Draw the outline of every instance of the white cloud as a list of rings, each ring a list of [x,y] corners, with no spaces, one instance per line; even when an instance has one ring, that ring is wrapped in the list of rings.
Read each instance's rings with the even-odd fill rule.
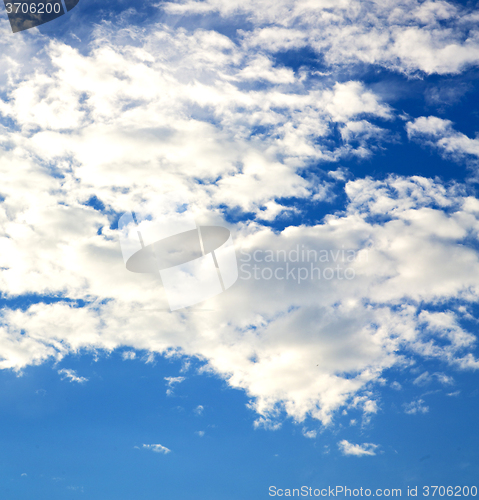
[[[453,385],[454,383],[454,378],[451,376],[447,375],[443,373],[434,373],[435,376],[440,383],[447,386],[448,385]]]
[[[452,393],[447,393],[447,396],[454,397],[460,396],[459,395],[461,391],[457,390],[459,391],[450,392]]]
[[[278,430],[282,427],[282,423],[278,421],[275,421],[271,418],[259,417],[261,418],[256,419],[254,423],[254,428],[257,429],[261,428],[267,430],[274,431]],[[257,409],[254,404],[250,404],[249,407],[255,410],[257,410]],[[270,411],[267,413],[271,413]]]
[[[61,375],[62,375],[62,379],[68,379],[72,382],[83,383],[87,381],[88,381],[88,379],[84,377],[79,377],[74,370],[68,369],[62,369],[57,372]]]
[[[469,159],[474,159],[476,163],[479,156],[479,138],[472,139],[462,133],[455,130],[451,121],[433,116],[427,117],[420,117],[406,124],[407,133],[410,139],[417,141],[436,148],[446,157],[458,162]]]
[[[376,455],[376,451],[375,451],[378,447],[378,445],[370,443],[365,443],[361,445],[359,444],[355,444],[351,443],[344,439],[338,443],[338,447],[343,455],[358,456],[358,457],[363,456],[372,456]]]
[[[317,431],[315,430],[309,430],[308,432],[307,428],[303,428],[302,431],[303,436],[310,439],[315,439],[317,436]]]
[[[335,121],[344,125],[344,140],[355,136],[384,138],[386,134],[379,126],[370,124],[366,118],[391,119],[390,107],[362,83],[354,81],[325,85],[306,80],[286,69],[274,69],[266,55],[259,59],[271,69],[270,88],[263,90],[245,90],[240,84],[246,77],[261,80],[266,77],[258,69],[258,57],[251,59],[248,47],[235,45],[226,37],[214,32],[197,31],[193,33],[176,32],[163,26],[148,33],[142,46],[134,49],[128,46],[133,28],[126,31],[103,28],[96,35],[100,39],[94,52],[85,55],[59,42],[53,42],[45,48],[48,71],[11,81],[8,101],[1,101],[0,113],[16,121],[23,134],[6,134],[1,141],[10,147],[19,142],[25,158],[37,155],[47,162],[64,160],[62,172],[67,177],[63,182],[46,177],[42,179],[47,193],[52,189],[63,196],[73,193],[65,188],[77,188],[73,198],[86,200],[93,194],[120,211],[135,197],[145,196],[142,187],[158,188],[191,188],[188,177],[202,179],[209,187],[203,194],[215,203],[226,203],[259,213],[263,205],[271,204],[273,197],[318,195],[318,186],[310,184],[296,171],[313,161],[336,160],[343,155],[355,154],[363,157],[369,153],[365,141],[358,148],[348,143],[330,150]],[[24,173],[36,184],[39,171]],[[121,196],[122,202],[110,190],[131,190]],[[28,186],[14,185],[12,189],[31,192]],[[4,156],[5,164],[23,160]],[[162,183],[158,182],[158,168],[163,172]],[[130,173],[133,168],[137,179],[132,183]],[[24,160],[20,168],[29,169],[28,162]],[[329,193],[323,189],[320,199],[325,199]],[[265,132],[251,135],[258,128]]]
[[[243,80],[265,80],[275,84],[290,83],[295,83],[296,79],[294,73],[291,69],[283,68],[273,68],[273,61],[264,55],[259,55],[249,62],[249,64],[238,73],[237,78]]]
[[[164,381],[166,379],[168,388],[166,392],[167,395],[173,395],[175,385],[179,384],[185,380],[185,377],[164,377]]]
[[[429,411],[429,407],[425,405],[424,400],[420,399],[419,399],[403,405],[405,413],[410,414],[416,414],[420,413],[424,414],[428,412]]]
[[[160,444],[143,444],[143,448],[150,450],[156,453],[168,454],[172,451]]]
[[[429,385],[427,384],[431,383],[432,379],[431,375],[426,371],[417,377],[413,382],[415,385],[422,386]]]
[[[122,356],[123,360],[132,360],[136,358],[136,353],[133,351],[126,351],[122,353]]]
[[[194,410],[194,412],[197,416],[201,416],[202,415],[204,411],[204,407],[202,405],[198,405]]]
[[[260,414],[256,426],[278,429],[282,410],[299,422],[310,415],[326,424],[331,422],[336,411],[346,407],[356,408],[369,419],[379,408],[368,388],[381,380],[383,369],[407,366],[407,358],[395,352],[400,348],[412,354],[436,358],[458,368],[477,367],[478,363],[469,351],[475,344],[477,338],[460,326],[461,311],[433,312],[421,309],[421,304],[435,303],[457,297],[466,304],[476,300],[479,266],[476,251],[458,243],[478,229],[476,213],[465,206],[463,198],[442,185],[423,178],[393,178],[386,181],[361,180],[348,182],[346,190],[351,200],[346,214],[329,217],[324,223],[309,227],[290,227],[279,233],[255,224],[240,224],[234,229],[237,248],[250,253],[267,249],[292,251],[303,244],[306,249],[327,249],[329,257],[342,247],[356,249],[360,258],[350,264],[357,274],[354,280],[310,281],[239,280],[233,289],[209,302],[210,313],[199,315],[192,310],[174,314],[167,313],[166,298],[160,284],[148,276],[134,275],[125,271],[113,230],[107,238],[95,236],[87,247],[79,246],[72,254],[82,259],[81,268],[87,290],[108,301],[101,304],[96,300],[82,309],[66,303],[32,305],[27,311],[5,310],[3,314],[2,344],[3,366],[18,367],[85,347],[108,350],[127,345],[133,349],[200,357],[206,361],[205,368],[223,377],[231,386],[245,390],[252,400],[250,407]],[[380,225],[368,220],[373,215],[387,213],[390,220]],[[185,377],[166,377],[169,391]],[[96,264],[97,255],[106,250],[109,259]],[[69,284],[72,296],[85,290]]]
[[[249,47],[264,51],[276,51],[296,49],[308,46],[323,56],[325,64],[331,67],[361,63],[372,64],[407,73],[422,71],[429,74],[457,73],[469,66],[477,64],[479,57],[477,22],[473,9],[442,1],[424,1],[414,0],[375,2],[362,2],[358,0],[330,1],[292,0],[272,1],[207,0],[162,4],[168,13],[181,15],[219,13],[226,18],[240,12],[246,14],[253,24],[253,29],[243,35]]]
[[[478,369],[479,363],[472,353],[477,338],[463,326],[466,311],[447,308],[451,299],[465,306],[478,300],[479,262],[477,251],[468,242],[478,239],[479,201],[463,194],[460,186],[450,186],[422,177],[393,177],[380,181],[368,178],[346,181],[347,211],[327,216],[322,222],[275,231],[261,221],[274,220],[289,211],[278,200],[282,197],[329,201],[348,178],[341,166],[328,175],[304,176],[304,167],[327,166],[351,155],[369,156],[372,143],[388,135],[379,125],[395,118],[393,109],[358,79],[339,82],[281,68],[266,49],[276,50],[283,42],[293,48],[308,42],[318,50],[336,40],[325,56],[331,67],[343,61],[368,61],[405,71],[458,71],[467,61],[442,56],[455,36],[435,25],[439,19],[456,19],[456,11],[445,4],[412,3],[414,8],[378,6],[371,32],[349,22],[363,15],[356,2],[323,3],[329,10],[318,9],[318,2],[297,2],[296,13],[312,13],[318,30],[299,30],[287,25],[288,2],[261,3],[258,13],[275,18],[280,26],[253,29],[236,43],[213,31],[190,31],[159,26],[123,30],[105,25],[93,33],[92,49],[76,50],[57,40],[44,46],[34,75],[12,70],[10,79],[3,82],[0,113],[15,123],[0,134],[1,209],[0,284],[7,298],[20,298],[27,293],[66,299],[51,304],[40,301],[25,310],[4,308],[0,325],[1,367],[15,370],[84,349],[111,351],[119,347],[146,351],[151,362],[158,353],[203,359],[204,369],[222,377],[232,387],[244,390],[258,416],[255,426],[277,429],[284,413],[299,423],[309,415],[328,426],[338,411],[345,408],[362,412],[366,423],[381,407],[372,387],[383,384],[383,372],[392,367],[407,369],[410,355],[434,358],[460,369]],[[124,269],[112,216],[84,204],[95,194],[111,214],[122,213],[143,202],[164,213],[163,195],[178,190],[188,195],[198,220],[230,226],[238,251],[324,250],[330,257],[347,248],[360,257],[349,263],[341,258],[330,265],[353,268],[355,280],[239,280],[233,288],[207,303],[209,311],[184,310],[176,314],[168,311],[165,293],[157,277],[130,273]],[[411,134],[449,133],[449,124],[429,119],[408,124]],[[228,225],[221,209],[221,205],[252,212],[256,219]],[[179,9],[248,9],[252,4],[176,4]],[[422,35],[395,21],[405,14],[404,23],[416,19],[428,24]],[[447,50],[465,53],[474,62],[474,40]],[[168,394],[185,377],[166,377]],[[413,34],[419,49],[411,51],[403,34]],[[438,303],[445,305],[442,313],[427,310]],[[344,138],[338,145],[332,140],[337,129]],[[332,26],[321,35],[325,23]],[[272,262],[275,271],[283,263]]]
[[[204,437],[205,433],[205,431],[197,431],[196,434],[200,437]]]
[[[447,375],[443,373],[437,372],[430,374],[426,371],[416,378],[413,382],[416,385],[420,386],[424,386],[428,385],[432,382],[434,377],[438,382],[444,385],[450,385],[454,384],[454,380],[452,376]]]

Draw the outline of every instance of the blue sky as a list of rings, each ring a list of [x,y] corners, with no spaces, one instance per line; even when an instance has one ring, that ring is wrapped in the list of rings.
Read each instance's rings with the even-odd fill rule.
[[[1,499],[132,498],[269,499],[269,488],[402,488],[428,485],[479,486],[477,300],[479,292],[479,244],[477,69],[479,58],[478,12],[474,3],[412,0],[397,2],[305,0],[131,2],[82,0],[70,13],[40,27],[12,34],[5,10],[0,18],[0,273]],[[219,225],[230,229],[238,261],[239,279],[228,290],[196,306],[170,311],[172,293],[164,276],[128,272],[123,261],[118,224],[123,213],[148,214],[167,222],[186,209],[199,225]],[[313,279],[312,265],[337,269],[332,278]],[[302,249],[324,259],[293,258]],[[259,278],[250,276],[256,264]]]

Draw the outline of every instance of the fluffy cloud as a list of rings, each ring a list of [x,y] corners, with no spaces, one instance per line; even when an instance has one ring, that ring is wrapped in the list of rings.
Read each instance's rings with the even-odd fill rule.
[[[456,35],[437,26],[438,19],[457,23],[457,8],[441,2],[414,4],[408,16],[427,24],[424,33],[415,35],[422,53],[411,51],[403,35],[411,30],[397,22],[411,4],[401,4],[387,15],[379,4],[373,7],[372,26],[387,27],[384,33],[364,39],[349,22],[362,16],[357,4],[345,1],[318,10],[318,2],[297,2],[297,16],[314,11],[320,21],[317,31],[278,21],[289,8],[288,2],[263,2],[257,12],[274,17],[281,26],[255,29],[242,35],[237,43],[214,31],[175,29],[160,25],[126,30],[99,26],[90,47],[81,51],[55,40],[45,44],[35,73],[20,68],[3,84],[0,111],[4,124],[0,138],[1,198],[0,285],[7,300],[36,294],[38,302],[25,309],[5,306],[0,326],[1,368],[15,370],[84,349],[109,351],[121,347],[168,355],[196,357],[203,362],[203,370],[219,374],[232,387],[243,389],[251,399],[250,407],[258,413],[257,424],[274,429],[282,412],[299,422],[311,415],[327,426],[341,407],[363,412],[365,422],[381,408],[377,389],[386,368],[407,368],[418,355],[461,369],[477,369],[479,364],[473,353],[477,339],[463,324],[477,298],[479,259],[474,245],[478,233],[479,201],[465,195],[460,185],[447,185],[422,177],[350,180],[341,167],[329,176],[321,170],[345,157],[371,155],[371,143],[389,137],[383,126],[395,118],[394,110],[366,85],[354,78],[343,81],[319,79],[308,70],[294,72],[277,64],[270,51],[308,43],[318,50],[337,40],[325,57],[331,67],[350,57],[408,71],[453,72],[475,60],[475,40],[459,43],[456,49],[469,54],[461,59],[442,57]],[[231,228],[239,258],[240,278],[234,287],[200,307],[171,313],[159,276],[129,273],[125,268],[118,245],[117,216],[140,205],[167,216],[169,192],[179,191],[200,223],[220,224]],[[345,183],[345,212],[329,215],[323,221],[276,230],[264,222],[286,218],[288,211],[301,215],[301,202],[293,209],[281,203],[284,198],[315,201],[333,199]],[[226,15],[236,8],[232,2],[179,3],[167,8],[181,12],[214,8]],[[355,454],[374,454],[374,444],[366,448],[343,441],[342,450],[356,450]],[[440,122],[416,122],[413,126],[442,128]],[[184,377],[168,377],[168,392]],[[318,39],[324,22],[331,28]],[[360,49],[348,53],[353,41]]]
[[[479,140],[470,138],[464,134],[454,129],[453,123],[449,120],[447,120],[433,116],[427,117],[420,117],[411,122],[408,122],[406,126],[408,137],[413,140],[438,149],[442,155],[455,161],[472,160],[477,167],[477,159],[479,156]]]
[[[315,430],[309,430],[309,431],[305,428],[303,428],[302,432],[305,437],[311,439],[315,439],[317,435],[317,431]]]
[[[344,0],[339,2],[302,0],[261,1],[218,0],[182,2],[170,2],[163,6],[169,13],[183,16],[198,14],[206,15],[215,12],[228,19],[239,14],[246,15],[255,27],[243,35],[250,47],[273,52],[310,47],[323,57],[328,67],[340,67],[362,63],[379,65],[409,74],[419,71],[429,74],[458,73],[467,66],[476,65],[479,59],[479,47],[477,25],[477,15],[473,10],[449,2],[428,0],[376,1]]]
[[[122,211],[133,202],[158,192],[180,189],[192,190],[196,179],[206,187],[197,193],[201,204],[226,205],[257,214],[259,218],[270,220],[288,209],[274,200],[279,198],[312,196],[316,201],[332,197],[332,182],[319,172],[312,178],[305,178],[299,171],[318,161],[335,161],[344,156],[366,156],[370,154],[366,139],[387,140],[387,132],[365,119],[391,120],[392,115],[390,107],[363,84],[355,80],[325,84],[290,73],[286,80],[273,69],[266,88],[244,86],[244,80],[260,82],[265,79],[249,52],[218,33],[199,30],[189,33],[155,25],[141,47],[131,47],[132,29],[121,31],[105,28],[97,33],[98,45],[87,56],[56,40],[46,45],[46,69],[39,68],[34,75],[21,75],[10,82],[8,99],[0,101],[0,111],[5,118],[14,120],[20,131],[5,130],[1,137],[3,174],[20,168],[28,183],[9,181],[0,189],[10,213],[20,207],[25,197],[41,196],[37,206],[44,206],[52,192],[51,205],[62,198],[66,203],[64,218],[75,203],[84,202],[94,195],[115,211]],[[338,146],[332,141],[338,126],[344,139]],[[33,193],[32,186],[42,186],[41,193]],[[15,208],[13,198],[7,195],[15,191]]]
[[[355,456],[372,456],[376,455],[376,451],[375,451],[378,447],[378,445],[370,443],[365,443],[361,445],[359,444],[355,444],[351,443],[346,440],[343,440],[338,443],[338,446],[342,454],[346,455]]]
[[[477,368],[479,364],[472,353],[477,338],[460,325],[469,304],[477,300],[479,257],[473,249],[459,243],[472,236],[477,237],[477,214],[468,210],[467,198],[451,195],[446,188],[425,179],[392,178],[388,181],[361,180],[348,182],[346,190],[351,198],[348,214],[327,217],[325,223],[309,227],[290,227],[279,233],[253,223],[236,225],[235,236],[241,275],[234,288],[208,302],[208,311],[192,309],[169,314],[163,288],[154,276],[132,274],[124,269],[114,229],[101,236],[94,230],[85,243],[72,241],[71,262],[81,262],[79,288],[64,284],[75,296],[91,297],[85,308],[61,301],[54,304],[37,303],[26,310],[4,310],[2,340],[3,366],[17,368],[84,348],[110,350],[123,345],[155,352],[195,356],[205,361],[204,369],[220,374],[231,386],[244,389],[252,399],[251,407],[260,414],[258,425],[266,425],[284,410],[297,421],[302,421],[308,414],[328,424],[337,410],[345,406],[361,410],[367,416],[377,412],[376,394],[371,389],[386,368],[408,366],[407,353],[437,359],[459,368]],[[309,269],[313,268],[336,268],[340,272],[332,280],[317,272],[301,281],[299,268]],[[427,309],[427,304],[447,303],[452,298],[461,300],[464,308],[447,308],[442,312]],[[263,278],[283,267],[285,254],[295,279],[285,279],[285,270],[277,274],[281,279]],[[354,271],[354,279],[339,279],[348,267]],[[378,224],[370,218],[387,213],[389,220]],[[184,377],[169,377],[169,389]],[[253,273],[252,263],[258,267],[258,280]],[[55,258],[55,252],[44,255],[47,260]],[[48,280],[39,278],[38,282],[49,286]]]

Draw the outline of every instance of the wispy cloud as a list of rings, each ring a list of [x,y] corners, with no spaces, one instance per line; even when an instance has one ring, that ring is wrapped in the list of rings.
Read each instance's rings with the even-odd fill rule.
[[[456,397],[460,395],[461,391],[458,390],[450,393],[447,393],[447,396],[454,397]]]
[[[143,444],[143,448],[146,449],[150,450],[156,453],[168,454],[172,451],[160,444]]]
[[[84,377],[78,376],[74,370],[70,369],[62,369],[57,372],[61,375],[62,375],[62,379],[67,379],[71,381],[72,382],[83,383],[87,381],[88,381],[88,379]]]
[[[437,372],[438,373],[434,373],[434,375],[440,383],[446,386],[449,385],[453,385],[455,382],[453,377],[449,375],[447,375],[443,373]]]
[[[413,384],[420,386],[424,386],[429,384],[432,380],[432,378],[430,374],[426,371],[420,375],[415,379],[414,378]]]
[[[133,351],[126,351],[122,353],[122,356],[123,360],[132,360],[136,358],[136,353]]]
[[[178,376],[180,377],[164,377],[164,380],[166,380],[168,388],[166,392],[167,395],[173,395],[175,385],[179,384],[185,380],[185,377]]]
[[[428,412],[429,411],[429,407],[425,405],[425,403],[423,399],[418,399],[418,400],[407,403],[403,405],[405,413],[410,414],[416,414],[420,413],[424,414]]]

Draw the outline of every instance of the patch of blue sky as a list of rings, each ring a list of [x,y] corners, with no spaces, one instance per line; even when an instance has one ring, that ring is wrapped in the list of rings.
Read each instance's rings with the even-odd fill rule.
[[[98,211],[103,212],[105,211],[105,206],[103,202],[95,195],[92,195],[84,205],[89,206],[93,208]]]
[[[23,295],[10,297],[0,296],[0,309],[16,310],[19,309],[25,311],[34,304],[46,304],[65,303],[73,307],[79,308],[84,307],[90,301],[82,299],[71,299],[67,294],[58,296],[53,295],[25,294],[21,294]]]

